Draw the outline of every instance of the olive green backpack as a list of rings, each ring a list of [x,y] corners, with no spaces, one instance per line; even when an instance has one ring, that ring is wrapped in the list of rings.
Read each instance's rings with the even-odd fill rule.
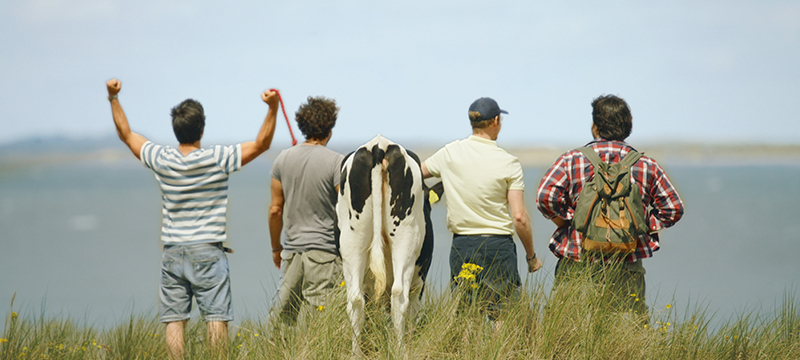
[[[573,227],[583,235],[582,248],[587,251],[612,254],[629,253],[635,251],[638,241],[638,236],[649,231],[645,221],[645,215],[639,186],[631,184],[631,167],[640,159],[641,154],[632,149],[618,164],[610,165],[601,160],[598,154],[590,146],[579,149],[592,164],[594,169],[594,177],[585,184],[579,195],[572,222]]]

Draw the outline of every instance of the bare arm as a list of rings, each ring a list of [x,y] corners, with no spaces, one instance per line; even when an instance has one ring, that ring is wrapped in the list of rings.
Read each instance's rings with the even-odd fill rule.
[[[260,95],[262,100],[269,105],[269,110],[259,131],[256,141],[246,142],[241,144],[242,150],[242,164],[243,166],[255,159],[261,154],[270,148],[273,137],[275,132],[277,115],[279,105],[279,101],[277,93],[273,91],[266,91]]]
[[[542,266],[541,262],[536,256],[533,245],[532,230],[530,220],[524,202],[523,190],[509,190],[507,196],[516,233],[519,237],[525,250],[529,273],[539,270]]]
[[[424,179],[430,178],[433,176],[428,170],[425,162],[423,161],[421,165],[421,169],[422,175]]]
[[[281,253],[282,247],[280,239],[283,226],[283,219],[282,219],[284,204],[284,199],[282,185],[279,180],[272,178],[271,185],[271,203],[269,208],[268,219],[270,234],[273,259],[276,268],[280,269],[281,261]]]
[[[142,146],[148,140],[141,135],[133,132],[132,132],[128,123],[127,118],[122,108],[117,96],[121,89],[121,82],[116,79],[107,80],[107,89],[111,105],[112,115],[119,138],[126,144],[136,157],[139,160]]]
[[[558,227],[556,228],[561,228],[569,225],[569,222],[566,220],[560,217],[557,216],[551,219],[551,221]]]

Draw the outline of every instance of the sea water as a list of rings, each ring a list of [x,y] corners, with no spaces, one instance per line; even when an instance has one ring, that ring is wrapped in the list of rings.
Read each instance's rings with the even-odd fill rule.
[[[11,311],[11,299],[15,296],[13,310],[24,315],[79,319],[100,328],[119,324],[133,314],[155,315],[160,268],[160,197],[153,175],[134,159],[56,163],[0,170],[0,306],[3,316]],[[800,199],[800,165],[722,165],[663,163],[686,205],[685,217],[674,227],[661,232],[661,250],[645,261],[648,303],[655,311],[669,304],[685,311],[701,307],[720,320],[748,312],[769,313],[789,294],[797,300],[796,288],[800,274],[797,210]],[[267,221],[270,161],[260,158],[230,177],[228,246],[236,251],[229,256],[236,321],[266,317],[275,295],[281,274],[272,263]],[[533,167],[525,169],[525,201],[533,224],[535,249],[545,268],[527,276],[522,249],[518,244],[520,271],[528,286],[542,285],[549,290],[556,261],[546,244],[555,226],[541,216],[535,206],[535,190],[546,168]],[[448,254],[452,236],[445,226],[445,203],[434,204],[435,252],[428,284],[441,291],[449,280]]]

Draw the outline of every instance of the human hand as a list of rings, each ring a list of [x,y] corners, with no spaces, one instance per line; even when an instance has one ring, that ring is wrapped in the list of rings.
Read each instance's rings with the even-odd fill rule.
[[[269,90],[265,90],[261,95],[262,100],[266,103],[271,107],[277,107],[279,103],[279,99],[277,91]]]
[[[535,253],[533,258],[529,258],[526,256],[527,263],[528,267],[528,273],[532,273],[537,271],[542,268],[543,265],[536,255],[535,256]]]
[[[274,264],[279,271],[281,267],[282,258],[281,255],[282,251],[273,251],[273,260]]]
[[[114,79],[108,80],[107,83],[107,87],[108,95],[111,96],[117,95],[120,92],[121,88],[121,82],[115,78]]]

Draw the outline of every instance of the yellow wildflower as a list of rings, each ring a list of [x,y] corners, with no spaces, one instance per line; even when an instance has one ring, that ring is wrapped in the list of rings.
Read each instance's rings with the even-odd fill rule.
[[[8,339],[2,338],[0,338],[0,343],[7,343],[8,341]]]
[[[630,297],[634,297],[638,296],[634,293],[630,294]]]
[[[463,269],[455,279],[462,278],[468,281],[474,281],[476,277],[475,276],[472,272],[467,269]]]
[[[260,335],[258,333],[254,333],[254,336],[257,337]]]
[[[12,312],[11,315],[12,318],[16,318],[18,315],[16,312]]]
[[[317,307],[316,310],[320,312],[322,312],[325,308],[326,307],[321,305]]]
[[[666,307],[666,309],[669,309],[673,306],[671,304],[667,304]]]
[[[475,289],[479,288],[479,285],[475,283],[474,283],[469,286],[474,289]]]
[[[339,285],[339,287],[344,287],[345,285],[345,281],[342,281]]]
[[[463,263],[462,266],[462,270],[467,270],[472,273],[478,273],[484,269],[480,266],[476,264],[468,263]]]

